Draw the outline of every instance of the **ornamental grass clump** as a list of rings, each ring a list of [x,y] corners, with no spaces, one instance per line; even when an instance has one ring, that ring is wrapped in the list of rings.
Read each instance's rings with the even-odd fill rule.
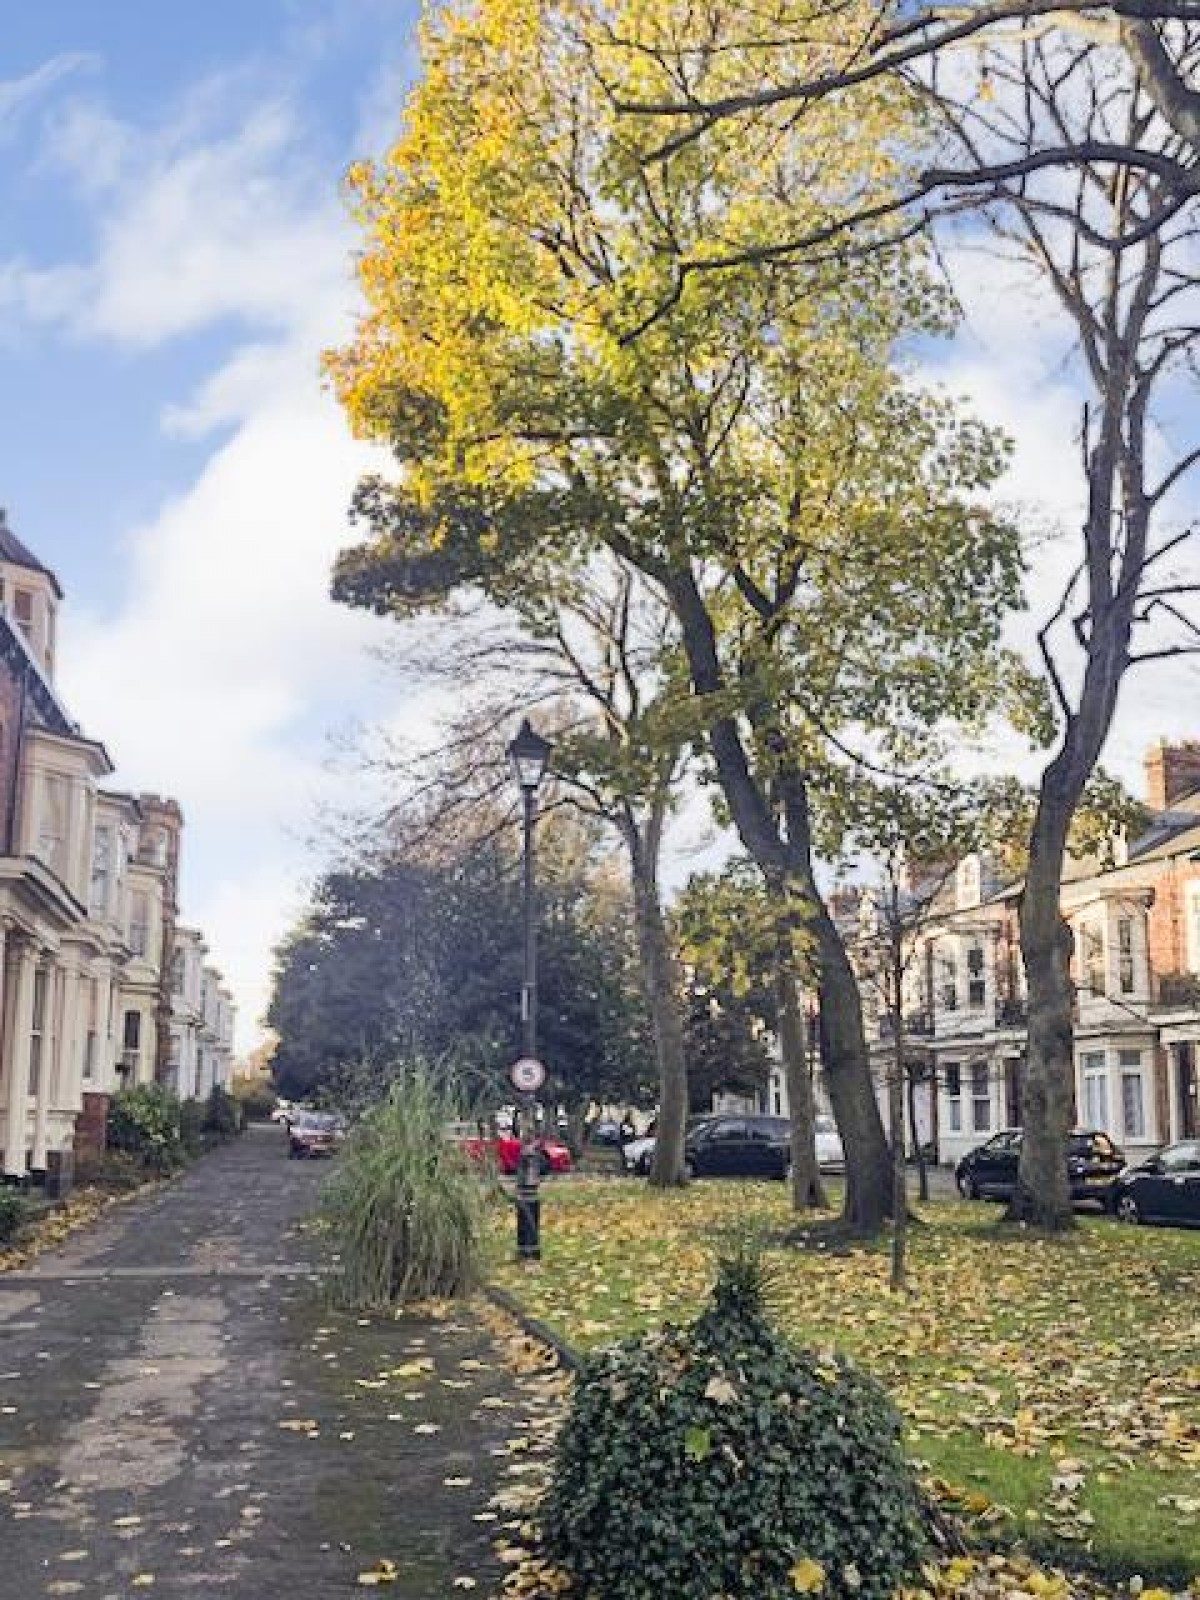
[[[696,1322],[635,1338],[588,1357],[578,1378],[540,1518],[547,1556],[569,1574],[578,1600],[782,1600],[805,1592],[833,1600],[887,1600],[919,1567],[924,1548],[922,1504],[915,1478],[901,1451],[899,1417],[877,1383],[836,1354],[793,1348],[774,1333],[763,1310],[764,1271],[757,1260],[745,1255],[722,1263],[712,1301]]]
[[[461,1115],[454,1094],[430,1070],[418,1066],[399,1075],[386,1096],[355,1123],[322,1196],[322,1210],[336,1255],[330,1290],[336,1302],[350,1308],[380,1308],[402,1302],[458,1296],[478,1282],[483,1243],[486,1197],[481,1177],[461,1148],[446,1138],[446,1127]]]

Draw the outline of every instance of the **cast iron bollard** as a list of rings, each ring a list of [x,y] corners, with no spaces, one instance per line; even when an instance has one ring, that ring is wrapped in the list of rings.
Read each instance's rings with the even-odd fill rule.
[[[517,1253],[519,1261],[537,1261],[541,1259],[540,1240],[540,1153],[535,1145],[525,1144],[522,1148],[518,1165],[516,1192],[517,1218]]]

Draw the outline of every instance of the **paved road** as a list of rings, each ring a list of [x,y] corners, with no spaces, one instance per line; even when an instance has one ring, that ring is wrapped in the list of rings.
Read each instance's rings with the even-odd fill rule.
[[[486,1338],[465,1315],[438,1323],[334,1316],[322,1305],[313,1272],[314,1244],[305,1226],[326,1168],[287,1161],[276,1129],[256,1129],[199,1163],[177,1184],[111,1211],[100,1225],[23,1273],[0,1274],[0,1600],[76,1594],[88,1600],[133,1600],[139,1596],[314,1600],[356,1592],[356,1575],[383,1557],[400,1564],[401,1581],[384,1592],[410,1600],[454,1595],[454,1577],[474,1576],[484,1594],[492,1577],[487,1503],[513,1435],[538,1423]]]

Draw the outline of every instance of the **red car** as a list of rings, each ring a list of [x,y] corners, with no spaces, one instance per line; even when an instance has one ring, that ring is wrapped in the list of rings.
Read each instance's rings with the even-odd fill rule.
[[[492,1162],[502,1176],[515,1176],[518,1168],[522,1141],[512,1133],[501,1133],[494,1137],[483,1137],[469,1125],[459,1124],[448,1130],[448,1137],[462,1146],[472,1160]],[[539,1137],[535,1142],[541,1157],[542,1174],[562,1174],[572,1171],[572,1157],[566,1145],[553,1137]]]

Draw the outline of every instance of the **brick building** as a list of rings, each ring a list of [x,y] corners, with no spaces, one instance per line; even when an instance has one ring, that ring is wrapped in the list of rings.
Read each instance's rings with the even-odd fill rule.
[[[1076,1122],[1108,1132],[1134,1159],[1169,1141],[1200,1136],[1200,742],[1169,743],[1163,740],[1145,758],[1145,797],[1150,821],[1138,838],[1117,845],[1113,866],[1072,862],[1061,901],[1074,940]],[[931,1147],[940,1161],[950,1163],[1001,1129],[1021,1125],[1027,1012],[1017,919],[1020,888],[985,857],[970,856],[937,874],[938,891],[907,953],[903,1053],[913,1085],[907,1138]],[[881,1102],[894,1058],[891,1026],[868,975],[879,951],[870,896],[858,891],[840,905],[840,919],[861,970],[865,1020]],[[773,1109],[787,1109],[779,1074],[768,1092]]]

